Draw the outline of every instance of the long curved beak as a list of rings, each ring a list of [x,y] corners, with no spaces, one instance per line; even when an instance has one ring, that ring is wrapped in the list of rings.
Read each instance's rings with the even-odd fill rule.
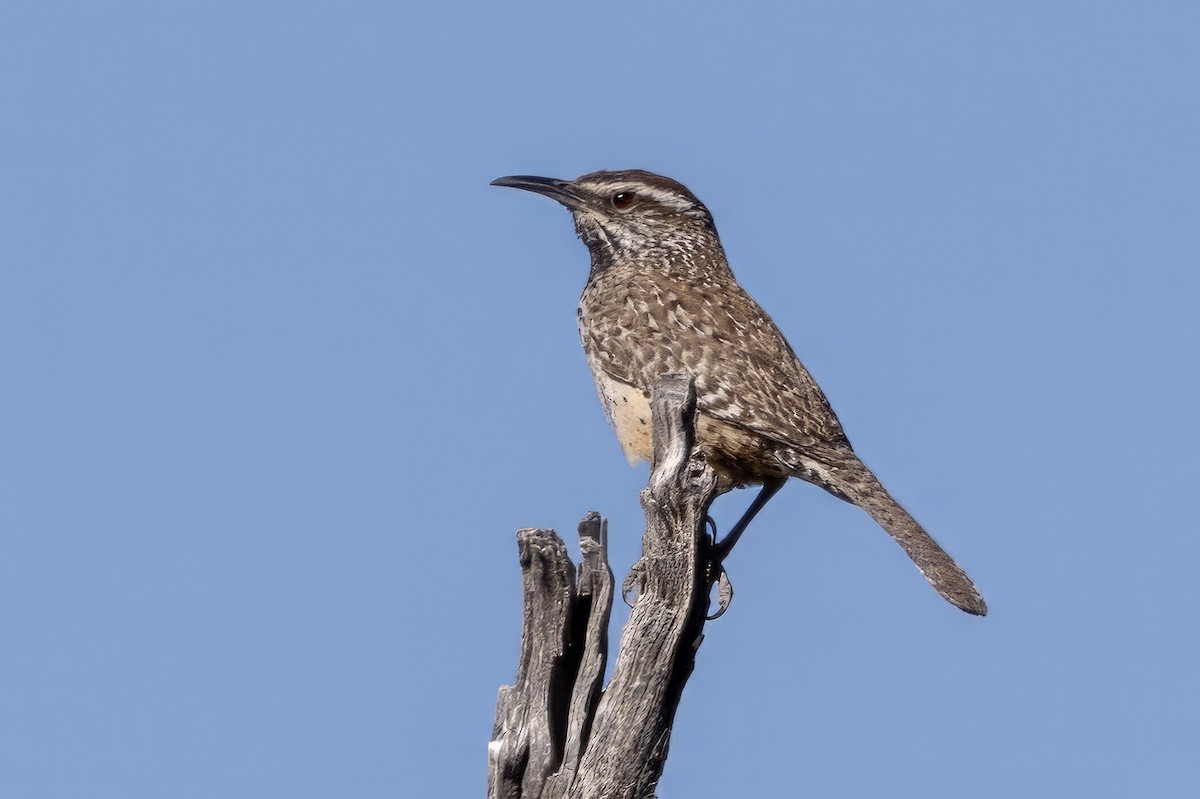
[[[557,201],[570,209],[583,208],[584,199],[571,182],[552,178],[522,175],[515,175],[498,178],[492,181],[490,185],[515,188],[529,191],[546,196]]]

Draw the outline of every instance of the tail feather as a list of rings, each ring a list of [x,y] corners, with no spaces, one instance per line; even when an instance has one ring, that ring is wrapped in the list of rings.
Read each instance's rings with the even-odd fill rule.
[[[900,504],[890,495],[868,467],[853,455],[834,469],[805,469],[804,478],[820,484],[832,493],[862,508],[898,543],[937,592],[945,599],[965,612],[980,616],[987,615],[987,607],[982,595],[965,572]],[[819,472],[822,480],[811,479]]]

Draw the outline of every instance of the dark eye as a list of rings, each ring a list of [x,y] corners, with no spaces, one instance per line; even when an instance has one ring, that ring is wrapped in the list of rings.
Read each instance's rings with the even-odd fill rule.
[[[612,203],[615,208],[619,210],[627,210],[633,205],[636,199],[635,193],[628,191],[622,191],[614,194],[612,198]]]

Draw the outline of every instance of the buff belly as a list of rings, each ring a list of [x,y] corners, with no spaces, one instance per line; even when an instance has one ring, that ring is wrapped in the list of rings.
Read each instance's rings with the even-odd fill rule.
[[[626,383],[613,379],[601,370],[594,373],[597,390],[607,418],[612,425],[625,455],[631,464],[652,460],[652,429],[650,401],[643,391]]]
[[[735,486],[760,483],[767,476],[786,476],[790,471],[777,461],[771,449],[762,438],[748,434],[744,429],[712,418],[701,410],[697,417],[697,441],[706,452],[710,463],[722,479],[722,491]],[[607,418],[613,427],[625,455],[631,464],[652,460],[653,452],[651,401],[642,390],[611,377],[600,369],[594,373],[598,393]]]

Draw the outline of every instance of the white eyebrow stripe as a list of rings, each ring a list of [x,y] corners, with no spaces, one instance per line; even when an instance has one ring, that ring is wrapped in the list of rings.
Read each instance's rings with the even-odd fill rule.
[[[627,186],[629,191],[646,196],[662,204],[683,210],[693,207],[693,203],[686,198],[679,195],[678,193],[643,184]]]

